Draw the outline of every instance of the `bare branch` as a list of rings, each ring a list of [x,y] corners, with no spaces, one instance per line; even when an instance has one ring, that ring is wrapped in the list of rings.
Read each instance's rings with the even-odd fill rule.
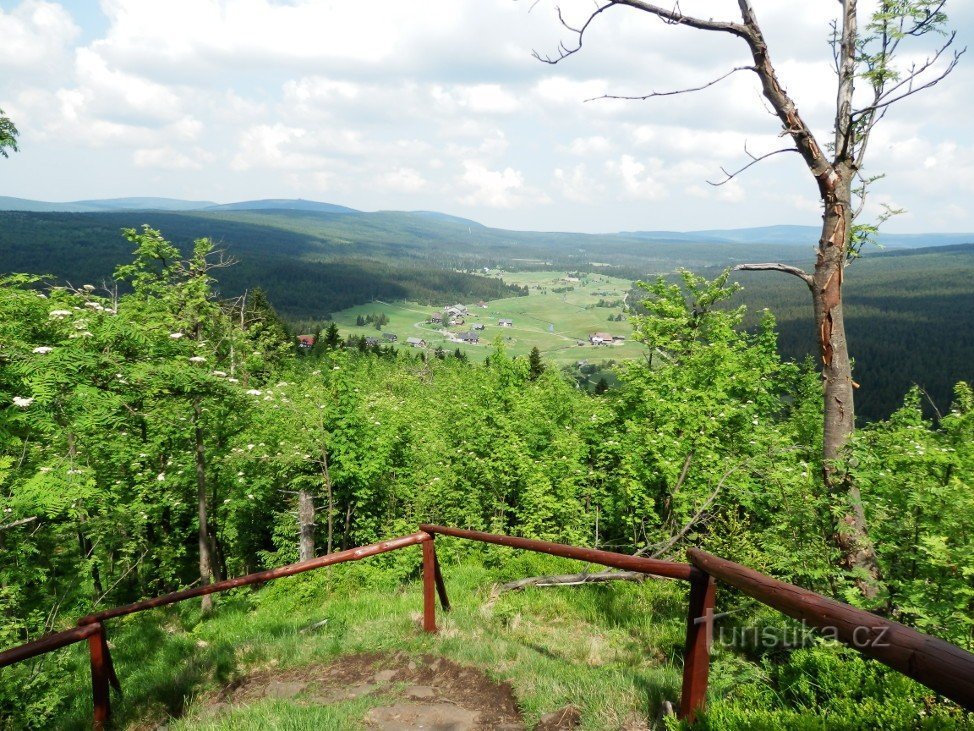
[[[660,92],[653,91],[648,94],[636,96],[614,95],[605,94],[585,100],[586,102],[606,99],[629,100],[646,100],[651,98],[676,95],[700,91],[714,85],[727,78],[738,71],[748,70],[756,72],[756,68],[750,65],[736,67],[717,78],[700,86],[668,91]]]
[[[887,94],[883,96],[885,100],[866,107],[853,113],[853,118],[861,118],[865,115],[890,106],[919,92],[932,87],[936,85],[950,74],[958,64],[961,56],[968,50],[965,48],[955,52],[953,57],[945,69],[936,77],[918,86],[909,86],[908,90],[899,95],[889,99]],[[910,80],[914,81],[918,72],[911,74]],[[898,85],[902,87],[902,83]]]
[[[592,22],[603,12],[613,6],[620,5],[631,7],[657,16],[665,23],[675,25],[685,25],[696,29],[731,33],[743,38],[752,38],[750,30],[742,24],[709,20],[685,15],[679,11],[678,6],[671,10],[640,0],[610,0],[606,4],[597,6],[581,26],[575,27],[565,21],[560,6],[557,10],[559,20],[565,28],[576,35],[575,45],[567,46],[561,41],[555,55],[542,55],[536,51],[531,52],[534,58],[550,65],[556,64],[581,50],[585,33]]]
[[[559,42],[557,56],[542,55],[537,51],[532,51],[532,56],[537,60],[552,65],[556,64],[581,50],[585,32],[598,15],[616,4],[615,0],[610,0],[610,2],[598,7],[586,20],[581,26],[577,28],[570,25],[565,21],[560,7],[556,8],[559,20],[564,27],[576,35],[576,44],[572,47],[568,47],[563,42]]]
[[[706,512],[717,498],[726,481],[745,462],[738,462],[727,470],[721,478],[713,491],[704,502],[695,514],[681,529],[669,539],[663,543],[655,545],[656,550],[651,554],[651,558],[658,558],[666,553],[684,537],[689,531],[700,523]]]
[[[751,34],[748,28],[741,24],[703,19],[685,15],[678,10],[678,5],[672,10],[668,10],[662,7],[640,0],[616,0],[615,4],[626,5],[655,15],[668,24],[677,25],[685,25],[696,29],[731,33],[740,37],[749,38]]]
[[[810,289],[813,287],[814,281],[813,276],[799,268],[794,266],[777,263],[756,263],[752,264],[742,264],[734,267],[734,271],[778,271],[795,276],[804,281]]]
[[[31,517],[25,518],[14,521],[5,525],[0,525],[0,530],[8,530],[17,527],[35,522],[39,519],[36,515]]]
[[[792,147],[779,149],[760,156],[755,156],[747,150],[745,143],[745,153],[751,158],[751,162],[748,163],[734,172],[730,172],[722,167],[720,168],[726,177],[720,181],[707,181],[711,186],[718,187],[724,185],[751,167],[768,158],[786,152],[792,152],[796,153],[801,152],[796,148]]]

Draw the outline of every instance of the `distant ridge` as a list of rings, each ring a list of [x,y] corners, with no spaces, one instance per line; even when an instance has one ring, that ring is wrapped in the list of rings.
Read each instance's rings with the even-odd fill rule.
[[[135,210],[182,211],[191,211],[202,210],[215,205],[213,201],[194,201],[154,197],[133,197],[97,200],[87,200],[68,202],[48,202],[0,196],[0,210],[12,211],[84,213]]]
[[[478,227],[483,228],[484,225],[476,221],[469,219],[439,212],[433,211],[418,210],[407,212],[413,215],[445,222]]]
[[[221,204],[211,202],[152,197],[136,197],[56,203],[0,196],[0,211],[21,211],[43,213],[99,213],[144,210],[149,211],[207,213],[234,212],[292,213],[307,216],[324,213],[323,221],[335,214],[354,216],[360,224],[390,230],[407,227],[414,236],[456,235],[456,225],[474,232],[512,238],[516,241],[552,236],[572,245],[580,239],[639,242],[646,244],[731,245],[761,245],[802,248],[816,246],[820,235],[819,227],[788,224],[730,229],[713,229],[694,231],[647,230],[600,234],[583,234],[567,232],[513,231],[488,227],[474,220],[434,211],[382,211],[368,212],[336,204],[300,199],[262,199]],[[974,233],[931,233],[903,234],[881,233],[878,242],[888,250],[916,249],[974,243]],[[739,256],[749,255],[742,249]]]
[[[205,210],[218,211],[222,210],[231,211],[260,210],[284,210],[307,211],[330,213],[362,213],[355,209],[335,204],[297,199],[264,199],[258,200],[246,201],[220,205],[216,204],[211,205]]]
[[[195,201],[154,197],[127,197],[123,198],[100,200],[90,200],[76,201],[77,205],[87,206],[96,211],[143,210],[178,211],[189,210],[201,210],[217,204],[211,201]]]
[[[816,226],[786,225],[772,225],[772,226],[731,229],[716,229],[684,232],[666,231],[641,231],[621,232],[620,235],[655,243],[669,243],[676,242],[722,244],[769,244],[803,246],[816,246],[822,231]],[[881,233],[878,238],[879,245],[894,249],[938,247],[974,243],[974,233],[930,233],[908,234]]]

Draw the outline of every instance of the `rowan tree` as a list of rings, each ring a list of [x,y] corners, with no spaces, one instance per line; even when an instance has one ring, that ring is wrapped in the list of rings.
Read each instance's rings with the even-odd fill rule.
[[[18,151],[17,140],[19,132],[13,122],[4,114],[3,109],[0,109],[0,156],[7,158],[10,156],[8,150]]]
[[[875,232],[878,224],[854,224],[862,209],[870,179],[861,173],[871,134],[893,105],[943,80],[954,69],[965,49],[954,51],[955,33],[946,31],[945,0],[884,0],[864,24],[859,17],[857,0],[841,0],[841,17],[833,21],[831,39],[836,77],[836,104],[831,139],[823,145],[803,117],[780,79],[750,0],[737,0],[740,21],[725,21],[686,15],[677,4],[668,9],[642,0],[610,0],[597,3],[578,26],[569,25],[559,9],[559,19],[576,36],[573,45],[562,43],[554,55],[535,57],[554,65],[579,52],[588,31],[603,13],[622,6],[654,15],[666,24],[731,35],[745,43],[752,62],[732,69],[716,79],[692,88],[630,96],[609,95],[605,98],[641,100],[701,90],[741,71],[754,72],[760,81],[762,93],[782,125],[782,136],[791,140],[789,146],[760,155],[750,154],[747,163],[716,184],[724,184],[756,163],[783,152],[797,152],[814,181],[823,210],[821,235],[812,272],[781,263],[744,264],[737,269],[782,271],[801,280],[810,290],[821,361],[823,388],[823,478],[834,499],[835,539],[847,568],[858,576],[858,584],[865,597],[875,597],[880,585],[875,553],[869,539],[859,489],[841,464],[855,424],[854,383],[844,324],[842,296],[843,272]],[[936,48],[920,62],[903,53],[903,45],[923,37],[941,36]],[[861,81],[864,93],[856,94],[856,84]]]

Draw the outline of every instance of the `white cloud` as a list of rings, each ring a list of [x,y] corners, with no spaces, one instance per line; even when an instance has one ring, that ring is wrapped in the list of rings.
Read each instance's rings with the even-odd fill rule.
[[[466,161],[464,165],[464,171],[458,182],[468,193],[457,198],[458,202],[466,206],[484,206],[490,208],[508,208],[548,202],[548,197],[542,192],[530,188],[524,184],[524,178],[521,172],[510,167],[500,170],[490,170],[482,164],[474,161]]]
[[[203,151],[196,150],[193,157],[170,146],[156,148],[141,148],[136,150],[133,156],[133,161],[136,166],[142,168],[156,168],[170,170],[199,170],[203,168],[203,162],[213,158]]]
[[[521,106],[516,97],[498,84],[478,84],[470,86],[464,86],[457,89],[456,94],[460,101],[461,106],[475,113],[496,114],[509,114],[518,110]]]
[[[591,204],[599,200],[605,192],[605,188],[602,183],[593,179],[589,174],[585,164],[578,164],[569,170],[558,168],[554,170],[554,181],[563,197],[570,201]]]
[[[421,174],[410,168],[401,167],[383,174],[379,177],[377,181],[380,187],[386,190],[405,193],[412,193],[420,190],[426,187],[428,183]]]
[[[612,143],[603,135],[594,135],[587,137],[577,137],[573,139],[568,148],[571,154],[579,156],[600,155],[607,153],[612,147]]]
[[[649,160],[650,168],[630,155],[623,155],[616,160],[609,161],[606,165],[607,172],[619,179],[628,198],[637,200],[654,201],[661,200],[667,196],[667,192],[659,176],[663,164],[657,157]]]
[[[69,43],[81,32],[70,16],[61,5],[37,0],[29,0],[20,4],[9,13],[0,8],[0,74],[35,75],[42,71],[53,71],[57,61],[66,55]]]
[[[597,97],[607,92],[607,83],[602,80],[587,80],[583,81],[561,76],[551,76],[543,79],[536,84],[534,91],[537,97],[544,103],[559,105],[578,105],[585,100]],[[602,108],[606,105],[598,105]]]

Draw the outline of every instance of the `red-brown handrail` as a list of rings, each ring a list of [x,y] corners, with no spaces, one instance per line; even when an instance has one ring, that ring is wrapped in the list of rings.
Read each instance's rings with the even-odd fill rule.
[[[99,629],[97,625],[90,625],[81,627],[75,627],[64,631],[47,634],[37,640],[0,652],[0,667],[17,663],[83,640],[97,633]]]
[[[433,542],[435,537],[423,530],[410,535],[343,551],[269,570],[168,594],[91,614],[81,618],[75,628],[47,635],[37,640],[0,653],[0,668],[88,639],[92,681],[93,709],[93,726],[100,730],[110,721],[111,713],[109,686],[121,691],[109,650],[104,624],[105,620],[171,604],[197,597],[244,586],[254,585],[340,563],[360,560],[368,557],[418,544],[423,544],[424,615],[423,630],[436,633],[434,591],[438,591],[444,611],[450,609]]]
[[[745,566],[717,557],[698,549],[688,549],[688,555],[693,564],[703,571],[735,587],[749,596],[793,618],[824,631],[829,636],[923,684],[969,710],[974,710],[974,655],[941,639],[921,633],[904,625],[823,596],[797,586],[771,578]]]
[[[290,576],[319,568],[344,562],[355,561],[379,554],[432,540],[428,533],[420,531],[410,535],[330,554],[302,562],[180,591],[87,615],[79,620],[78,624],[88,624],[134,613],[175,603],[196,597],[240,587],[263,583],[275,579]]]
[[[419,529],[431,534],[439,534],[549,554],[642,573],[676,579],[689,580],[702,577],[702,573],[689,564],[666,561],[595,549],[586,548],[552,542],[436,525],[422,524]]]
[[[548,554],[662,577],[685,580],[691,583],[689,595],[684,658],[684,667],[679,716],[692,722],[705,707],[709,672],[710,629],[715,598],[715,584],[708,574],[691,565],[545,541],[436,525],[422,524],[420,529],[432,535],[438,534]]]

